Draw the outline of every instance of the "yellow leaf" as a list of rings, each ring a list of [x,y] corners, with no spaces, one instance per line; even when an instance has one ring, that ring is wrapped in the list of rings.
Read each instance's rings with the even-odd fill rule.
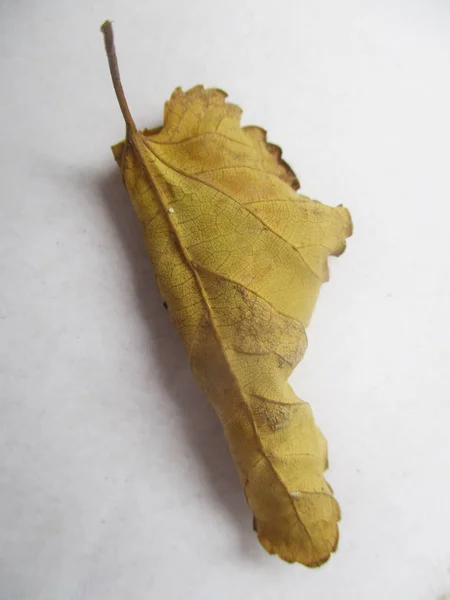
[[[316,425],[309,405],[296,397],[287,379],[305,352],[307,342],[305,332],[322,282],[328,279],[327,257],[341,254],[352,228],[349,213],[344,207],[331,208],[298,194],[299,183],[289,166],[281,160],[279,147],[267,143],[265,131],[257,127],[240,127],[241,109],[225,101],[226,93],[197,86],[186,92],[177,88],[165,106],[164,125],[156,130],[138,132],[126,103],[119,76],[110,22],[103,24],[103,30],[113,81],[127,127],[127,139],[112,148],[141,225],[145,242],[155,270],[159,289],[188,353],[193,374],[219,415],[249,504],[254,514],[254,526],[262,546],[285,560],[315,567],[326,561],[337,546],[340,510],[322,473],[327,467],[327,442]]]

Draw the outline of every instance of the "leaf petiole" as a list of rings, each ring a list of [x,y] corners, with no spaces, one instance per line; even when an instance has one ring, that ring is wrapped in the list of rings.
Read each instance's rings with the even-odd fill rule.
[[[115,48],[113,30],[111,21],[106,20],[101,27],[101,30],[104,36],[105,47],[107,55],[112,80],[118,102],[127,127],[127,138],[132,133],[137,131],[137,129],[130,111],[123,88],[121,80]]]

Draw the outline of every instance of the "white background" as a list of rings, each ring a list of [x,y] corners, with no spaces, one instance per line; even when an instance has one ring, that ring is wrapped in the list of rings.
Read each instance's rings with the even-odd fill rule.
[[[0,315],[1,339],[0,505],[0,600],[247,599],[441,600],[450,594],[450,410],[449,283],[450,5],[447,0],[341,1],[158,0],[135,2],[52,0],[3,1],[0,9],[1,119]],[[263,125],[298,174],[305,193],[333,205],[344,203],[351,210],[356,230],[344,256],[331,261],[331,281],[324,286],[309,332],[309,351],[291,381],[302,398],[310,401],[331,448],[329,479],[343,508],[339,552],[318,571],[284,563],[261,549],[251,528],[251,518],[217,419],[191,377],[185,355],[158,296],[136,221],[108,147],[125,133],[110,80],[99,27],[105,18],[113,19],[124,84],[136,122],[143,127],[161,123],[163,104],[174,87],[201,83],[226,89],[232,101],[244,107],[244,122]]]

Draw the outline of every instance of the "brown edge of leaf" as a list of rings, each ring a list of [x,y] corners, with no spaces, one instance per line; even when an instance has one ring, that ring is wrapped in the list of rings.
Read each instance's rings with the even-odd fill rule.
[[[265,147],[269,153],[276,161],[281,168],[284,175],[283,180],[286,181],[296,192],[300,187],[300,183],[295,173],[291,167],[282,157],[282,150],[280,146],[267,141],[267,132],[264,128],[254,125],[249,125],[242,128],[245,132],[253,137],[256,137]]]

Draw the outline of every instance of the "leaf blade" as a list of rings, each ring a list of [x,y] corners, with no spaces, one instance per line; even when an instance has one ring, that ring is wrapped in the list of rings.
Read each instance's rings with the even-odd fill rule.
[[[112,148],[143,229],[143,235],[156,272],[159,288],[189,354],[192,371],[220,417],[248,500],[254,513],[256,530],[262,546],[286,560],[316,567],[326,561],[337,546],[340,509],[323,474],[328,465],[326,441],[314,421],[310,405],[298,399],[286,381],[306,349],[305,327],[308,323],[322,282],[328,278],[327,255],[342,253],[352,226],[348,212],[342,206],[334,209],[295,193],[299,184],[292,170],[281,158],[281,149],[267,142],[264,129],[240,126],[241,109],[225,101],[226,93],[197,86],[183,93],[178,87],[165,107],[164,126],[140,133],[133,127],[120,95],[121,86],[115,86],[127,126],[127,139]]]

